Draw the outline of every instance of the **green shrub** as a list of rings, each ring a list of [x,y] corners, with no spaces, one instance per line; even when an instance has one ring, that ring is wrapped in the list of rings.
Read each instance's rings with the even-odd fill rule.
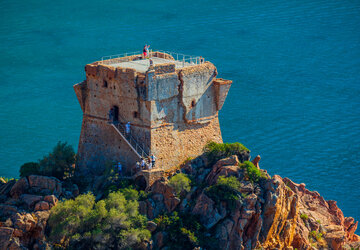
[[[54,148],[52,152],[45,156],[39,162],[40,166],[40,170],[43,175],[52,176],[57,178],[63,180],[66,174],[72,173],[72,166],[75,162],[75,153],[73,147],[65,142],[63,143],[59,141]]]
[[[182,191],[184,191],[189,192],[191,188],[190,182],[191,183],[190,179],[188,178],[186,174],[180,173],[171,177],[169,181],[169,185],[173,188],[176,194],[177,195],[179,196]]]
[[[323,234],[319,232],[314,231],[310,231],[312,232],[309,232],[309,236],[310,240],[311,238],[317,241],[320,241],[322,238]]]
[[[214,203],[218,203],[222,201],[226,201],[230,209],[234,209],[236,204],[236,200],[238,200],[241,196],[240,190],[241,184],[236,177],[232,176],[228,177],[220,176],[218,179],[216,184],[205,189],[206,194],[216,202]]]
[[[222,143],[210,142],[208,143],[207,143],[204,149],[206,155],[210,163],[211,164],[212,164],[221,159],[233,155],[237,155],[240,159],[242,158],[242,154],[250,151],[245,146],[240,143],[236,142],[237,143]]]
[[[198,240],[194,233],[194,232],[191,231],[185,228],[180,228],[181,235],[186,238],[187,238],[188,241],[195,245],[198,244]]]
[[[20,168],[20,176],[23,177],[28,176],[33,174],[38,175],[52,176],[62,180],[67,177],[72,175],[74,170],[73,165],[75,162],[75,153],[73,147],[65,142],[63,143],[59,141],[55,147],[54,147],[52,152],[45,156],[38,162],[31,162],[23,164]]]
[[[137,193],[129,190],[121,190],[118,192],[112,192],[106,199],[95,202],[95,197],[91,193],[80,195],[74,200],[68,200],[62,201],[56,206],[52,208],[48,224],[51,228],[50,239],[53,243],[60,243],[63,247],[76,248],[80,248],[85,247],[89,249],[95,246],[102,248],[112,245],[116,248],[135,248],[137,244],[146,239],[150,238],[151,234],[146,228],[146,218],[138,213],[138,203],[135,197],[139,197]]]
[[[25,177],[31,175],[39,175],[40,173],[40,167],[39,163],[33,162],[29,162],[24,164],[20,167],[20,177]]]
[[[176,212],[171,213],[173,214],[167,215],[161,215],[154,219],[154,221],[158,226],[156,231],[165,231],[168,233],[168,237],[166,241],[170,245],[166,245],[171,249],[192,249],[197,246],[204,246],[208,240],[205,235],[205,229],[199,222],[199,218],[191,214],[179,214]]]
[[[256,167],[255,167],[253,163],[248,161],[244,161],[243,163],[239,164],[239,165],[241,168],[246,169],[247,173],[248,176],[250,181],[254,183],[254,182],[258,182],[261,179],[266,178],[266,175]]]
[[[300,218],[305,221],[308,220],[308,215],[306,214],[302,214],[301,213]]]

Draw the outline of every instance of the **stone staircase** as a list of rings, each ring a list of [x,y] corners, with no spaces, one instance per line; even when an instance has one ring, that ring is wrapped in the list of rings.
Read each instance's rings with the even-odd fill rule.
[[[126,132],[125,123],[117,122],[112,122],[111,125],[123,139],[129,146],[133,151],[139,158],[140,160],[143,156],[144,157],[147,164],[149,163],[148,156],[149,158],[149,149],[147,149],[143,143],[139,143],[140,140],[130,133],[131,134],[126,134]]]

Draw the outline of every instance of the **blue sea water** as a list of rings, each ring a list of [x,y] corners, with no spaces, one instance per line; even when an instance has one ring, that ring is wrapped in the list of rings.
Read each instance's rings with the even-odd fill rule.
[[[223,137],[226,142],[240,141],[252,150],[252,156],[261,155],[261,167],[267,169],[271,175],[277,174],[299,183],[304,182],[310,190],[316,190],[327,199],[337,200],[345,215],[360,220],[360,170],[360,0],[306,0],[302,1],[286,0],[260,1],[256,0],[238,1],[130,1],[126,0],[76,1],[13,0],[0,2],[0,176],[18,176],[19,166],[25,162],[35,161],[50,151],[58,140],[66,141],[77,147],[81,126],[82,114],[72,86],[85,78],[84,65],[107,55],[140,50],[145,43],[150,43],[152,48],[202,56],[216,65],[220,76],[234,82],[220,116]]]

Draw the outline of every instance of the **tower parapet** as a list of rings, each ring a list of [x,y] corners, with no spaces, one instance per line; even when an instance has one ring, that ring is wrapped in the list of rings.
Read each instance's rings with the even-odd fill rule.
[[[81,170],[97,171],[108,162],[121,162],[128,172],[141,155],[153,153],[157,158],[156,167],[165,170],[180,164],[187,158],[199,155],[208,141],[222,142],[218,116],[218,112],[222,107],[232,82],[228,80],[217,79],[217,68],[210,62],[205,61],[200,57],[191,57],[179,59],[179,55],[160,52],[150,52],[150,58],[143,59],[141,54],[108,59],[85,65],[86,80],[73,86],[83,112],[83,121],[78,151],[79,157],[79,166]],[[131,124],[131,135],[121,131],[122,125],[128,122]],[[113,119],[117,125],[109,124],[109,109],[113,109]]]

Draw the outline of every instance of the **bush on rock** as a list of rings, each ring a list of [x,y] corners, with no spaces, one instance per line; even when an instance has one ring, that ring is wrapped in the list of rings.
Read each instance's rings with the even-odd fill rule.
[[[250,151],[245,146],[240,143],[237,142],[233,143],[222,143],[211,142],[207,143],[204,149],[206,155],[211,165],[212,164],[223,158],[229,157],[233,155],[237,155],[240,159],[244,158],[241,156],[245,153],[249,153]]]
[[[169,181],[169,185],[173,188],[177,196],[179,196],[181,192],[185,191],[188,192],[190,191],[191,187],[190,182],[191,184],[191,180],[188,178],[186,174],[180,173],[171,177]]]
[[[138,213],[138,201],[133,199],[138,196],[131,192],[125,191],[124,194],[120,191],[110,193],[106,199],[95,202],[95,198],[93,194],[89,193],[80,195],[74,200],[66,200],[58,203],[58,205],[52,209],[49,220],[49,224],[51,228],[50,240],[54,243],[60,244],[64,247],[77,248],[113,248],[126,249],[135,247],[144,240],[150,238],[150,233],[146,228],[147,219]]]

